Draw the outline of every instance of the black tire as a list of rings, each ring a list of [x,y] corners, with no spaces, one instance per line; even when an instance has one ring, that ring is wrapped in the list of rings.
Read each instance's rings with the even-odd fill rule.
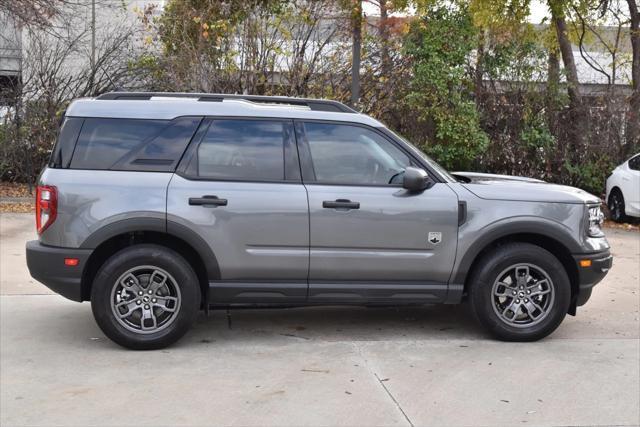
[[[620,223],[626,222],[625,204],[623,195],[619,189],[614,188],[609,195],[608,206],[610,217],[613,221]]]
[[[506,341],[534,341],[545,337],[553,332],[560,324],[566,315],[570,304],[571,290],[569,278],[563,266],[555,256],[541,247],[527,243],[510,243],[499,247],[487,254],[481,259],[472,273],[469,296],[471,308],[477,320],[496,338]],[[544,283],[547,276],[551,283],[544,288],[551,289],[546,295],[534,296],[539,300],[527,299],[541,306],[548,304],[547,309],[539,311],[535,310],[535,314],[544,313],[535,321],[524,305],[524,299],[519,299],[516,310],[503,309],[520,298],[526,298],[527,295],[510,296],[513,291],[520,292],[517,285],[513,288],[500,285],[499,278],[510,277],[503,274],[515,265],[513,279],[520,272],[531,271],[531,276],[523,275],[532,278],[530,283],[535,283],[533,275],[543,276],[539,283]],[[503,318],[505,312],[509,314],[519,313],[526,318],[521,323],[516,325]],[[494,296],[494,291],[508,293],[509,297],[499,298]],[[526,283],[523,290],[532,289],[534,294],[541,291],[534,287],[528,288]],[[525,322],[529,318],[531,326]],[[510,284],[512,279],[506,279]]]
[[[109,258],[101,267],[94,280],[91,293],[91,303],[93,314],[97,323],[106,336],[118,344],[129,349],[140,350],[160,349],[170,345],[182,337],[190,328],[200,308],[201,293],[197,276],[188,262],[176,252],[163,246],[151,244],[139,244],[121,250]],[[171,298],[178,302],[172,304],[165,302],[174,312],[150,303],[152,307],[147,313],[161,312],[160,316],[153,315],[153,325],[159,324],[158,328],[152,328],[148,331],[136,330],[133,320],[127,325],[121,324],[136,317],[134,310],[140,308],[138,316],[142,318],[145,310],[133,305],[134,300],[138,299],[137,293],[130,291],[124,291],[125,296],[133,299],[124,301],[131,304],[133,309],[125,307],[131,314],[129,318],[121,321],[116,318],[116,303],[112,304],[114,296],[123,300],[122,293],[121,277],[131,271],[135,274],[140,273],[139,277],[134,276],[136,283],[136,289],[147,289],[151,292],[151,279],[148,279],[147,288],[144,288],[144,277],[153,277],[153,273],[145,275],[145,269],[158,273],[157,277],[162,278],[161,272],[169,274],[166,281],[177,294],[176,298],[171,297],[169,287],[158,289],[158,299]],[[165,316],[165,324],[160,326],[159,318]],[[145,319],[137,319],[143,323]]]

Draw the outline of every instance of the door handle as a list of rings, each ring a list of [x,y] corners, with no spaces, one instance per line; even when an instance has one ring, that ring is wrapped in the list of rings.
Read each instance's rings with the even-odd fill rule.
[[[323,208],[346,209],[360,209],[360,202],[353,202],[347,199],[338,199],[334,201],[323,201]]]
[[[226,206],[228,202],[227,203],[227,199],[221,199],[214,195],[205,195],[198,198],[189,198],[189,205],[194,206]]]

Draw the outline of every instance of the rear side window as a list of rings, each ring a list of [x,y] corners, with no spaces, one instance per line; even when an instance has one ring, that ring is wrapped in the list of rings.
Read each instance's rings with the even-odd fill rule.
[[[146,140],[159,134],[162,129],[167,126],[167,121],[157,120],[117,119],[90,118],[85,120],[76,146],[70,168],[79,169],[98,169],[103,170],[110,169],[121,159],[139,146]]]
[[[286,137],[287,126],[284,122],[264,120],[214,120],[199,145],[195,156],[196,174],[200,178],[230,180],[280,181],[285,179],[284,158],[284,141]]]
[[[199,125],[201,118],[197,117],[183,117],[172,121],[160,120],[118,119],[103,119],[91,118],[85,119],[76,145],[70,167],[74,169],[151,171],[173,171],[188,143]]]
[[[154,138],[145,143],[117,162],[113,169],[122,170],[167,171],[174,171],[189,142],[193,136],[201,121],[201,117],[183,117],[172,121]]]

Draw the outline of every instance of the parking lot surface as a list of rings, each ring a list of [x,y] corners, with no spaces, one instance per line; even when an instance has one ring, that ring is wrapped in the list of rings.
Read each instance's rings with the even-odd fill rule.
[[[0,425],[26,425],[387,425],[412,426],[444,425],[640,425],[640,233],[606,229],[615,259],[612,271],[595,289],[592,299],[548,338],[534,343],[504,343],[491,340],[474,323],[465,305],[404,308],[366,308],[340,307],[263,310],[213,311],[208,318],[202,313],[192,331],[174,347],[152,352],[135,352],[122,349],[105,338],[94,322],[89,304],[69,302],[30,278],[25,264],[24,243],[35,236],[32,214],[1,214],[0,225]]]

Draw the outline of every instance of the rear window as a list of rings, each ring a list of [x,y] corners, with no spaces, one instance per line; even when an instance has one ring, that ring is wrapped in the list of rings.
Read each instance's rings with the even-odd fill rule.
[[[183,117],[172,121],[160,120],[119,119],[88,118],[84,120],[75,148],[71,162],[70,167],[74,169],[162,171],[173,171],[200,122],[201,118],[197,117]]]

